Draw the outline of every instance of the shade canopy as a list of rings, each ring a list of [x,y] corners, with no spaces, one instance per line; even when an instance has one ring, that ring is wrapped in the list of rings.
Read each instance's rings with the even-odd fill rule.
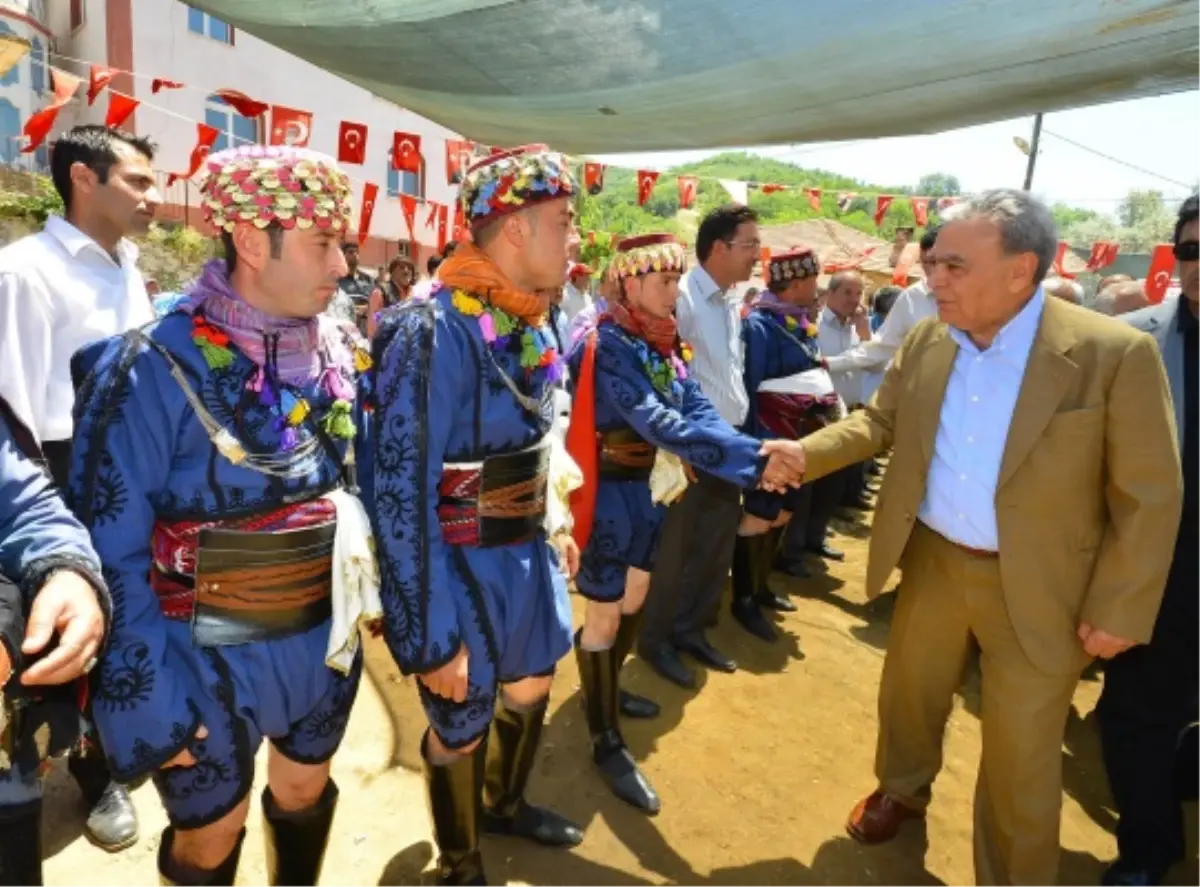
[[[532,0],[200,0],[190,4],[476,141],[500,146],[542,141],[575,153],[605,153],[854,139],[932,132],[1025,114],[1198,88],[1200,0],[1009,0],[993,3],[958,0]]]

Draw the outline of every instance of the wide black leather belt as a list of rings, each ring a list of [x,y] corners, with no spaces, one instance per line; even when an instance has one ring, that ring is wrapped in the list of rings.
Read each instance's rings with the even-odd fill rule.
[[[195,598],[193,620],[193,642],[199,646],[227,646],[282,638],[308,631],[330,618],[334,539],[336,522],[313,527],[275,532],[247,532],[234,530],[206,529],[200,532],[195,575]]]
[[[599,453],[599,472],[601,477],[616,480],[649,480],[657,453],[657,448],[644,440],[630,427],[601,432],[597,434]]]
[[[533,539],[542,527],[545,515],[550,455],[549,443],[544,441],[533,447],[510,453],[487,456],[482,462],[444,464],[439,490],[438,514],[445,541],[453,546],[494,547],[515,544]]]

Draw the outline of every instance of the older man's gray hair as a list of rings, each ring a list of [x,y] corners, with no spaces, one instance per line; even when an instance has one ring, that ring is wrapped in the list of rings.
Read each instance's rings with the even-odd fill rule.
[[[1048,207],[1028,192],[1014,189],[995,189],[969,197],[963,202],[955,220],[960,220],[979,217],[993,221],[1000,230],[1002,250],[1009,255],[1031,252],[1038,258],[1033,283],[1040,284],[1046,276],[1055,258],[1058,240],[1057,228]]]

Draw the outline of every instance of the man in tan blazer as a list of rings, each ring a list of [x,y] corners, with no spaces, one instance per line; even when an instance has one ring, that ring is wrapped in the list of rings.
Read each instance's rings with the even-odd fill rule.
[[[892,448],[893,454],[876,507],[866,591],[874,599],[896,566],[904,573],[892,621],[880,692],[876,773],[880,786],[854,809],[847,829],[865,843],[889,840],[907,817],[922,817],[940,764],[944,729],[973,639],[981,651],[983,748],[975,800],[975,864],[978,883],[1054,883],[1057,877],[1062,783],[1060,746],[1078,674],[1092,657],[1109,658],[1151,636],[1169,565],[1181,506],[1181,476],[1172,405],[1160,358],[1151,336],[1058,299],[1046,299],[1040,285],[1055,255],[1057,236],[1049,210],[1023,191],[993,191],[968,200],[961,213],[939,230],[931,282],[940,316],[921,322],[905,340],[869,407],[803,440],[809,481]]]

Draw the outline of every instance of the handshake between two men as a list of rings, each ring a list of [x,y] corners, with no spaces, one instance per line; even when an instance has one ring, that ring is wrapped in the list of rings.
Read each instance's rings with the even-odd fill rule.
[[[760,455],[766,456],[768,460],[761,477],[760,488],[772,493],[783,493],[790,489],[801,486],[805,470],[805,455],[801,442],[776,439],[763,442]]]

